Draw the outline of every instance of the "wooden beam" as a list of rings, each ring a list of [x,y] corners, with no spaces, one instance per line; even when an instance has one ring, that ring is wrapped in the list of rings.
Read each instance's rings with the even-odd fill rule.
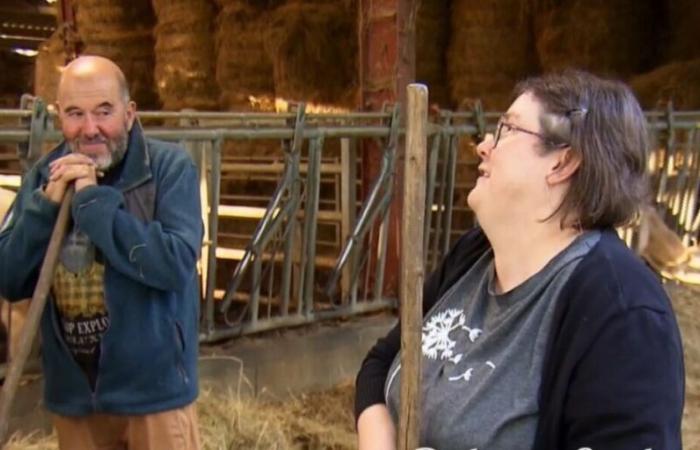
[[[37,49],[40,43],[49,38],[56,28],[56,15],[43,14],[35,9],[25,9],[17,6],[13,7],[4,6],[0,8],[0,48],[7,49],[17,48],[32,49]]]
[[[73,0],[58,0],[57,11],[58,9],[58,26],[63,28],[66,30],[64,34],[64,46],[66,57],[66,63],[68,63],[77,57],[80,52],[80,46],[75,17],[75,11],[73,5]]]
[[[400,102],[405,106],[405,93],[407,85],[415,79],[415,23],[419,0],[359,0],[359,59],[360,107],[365,110],[376,111],[381,109],[384,104]],[[396,296],[398,288],[398,272],[400,253],[399,245],[400,235],[402,168],[400,163],[397,167],[394,189],[395,193],[391,206],[384,286],[385,295]],[[363,177],[362,182],[365,195],[378,174],[381,164],[381,148],[373,141],[368,140],[362,144]],[[402,151],[399,145],[400,156]]]

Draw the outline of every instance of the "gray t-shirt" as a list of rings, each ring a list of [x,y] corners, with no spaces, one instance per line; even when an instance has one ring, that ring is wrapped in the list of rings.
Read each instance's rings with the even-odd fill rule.
[[[509,292],[496,294],[494,288],[494,263],[492,251],[488,251],[443,296],[427,314],[423,323],[422,348],[423,357],[422,404],[420,444],[440,450],[509,450],[532,449],[539,414],[538,399],[543,360],[553,313],[559,293],[580,260],[600,240],[600,233],[596,231],[582,234],[537,273]],[[397,355],[390,369],[385,388],[388,407],[394,422],[398,422],[400,382],[400,359]]]

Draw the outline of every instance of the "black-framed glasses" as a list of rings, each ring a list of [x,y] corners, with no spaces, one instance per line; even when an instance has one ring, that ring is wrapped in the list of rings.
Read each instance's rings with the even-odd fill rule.
[[[551,140],[541,133],[529,130],[507,122],[502,118],[499,120],[495,131],[493,149],[495,149],[504,132],[508,134],[514,131],[525,133],[539,138],[547,144],[556,147],[566,147],[568,144],[560,142],[558,143]]]

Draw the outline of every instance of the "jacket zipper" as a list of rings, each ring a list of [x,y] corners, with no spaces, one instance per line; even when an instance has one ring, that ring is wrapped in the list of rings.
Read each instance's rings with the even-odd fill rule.
[[[83,377],[87,385],[88,389],[91,393],[93,410],[96,410],[96,398],[95,393],[90,385],[87,375],[84,373],[82,368],[76,362],[71,351],[68,347],[65,341],[60,327],[58,323],[58,312],[54,303],[50,305],[46,305],[51,309],[50,313],[53,331],[65,352],[70,358],[70,360],[81,373],[83,373]],[[54,299],[52,296],[50,300]],[[95,385],[97,385],[96,381]],[[97,381],[97,374],[96,379]]]
[[[110,318],[109,324],[100,338],[99,345],[100,352],[99,353],[95,375],[94,389],[91,388],[92,394],[93,409],[96,413],[98,408],[97,397],[98,385],[104,351],[103,345],[105,336],[111,326],[111,315],[107,298],[107,271],[108,267],[106,261],[104,261],[103,286],[103,298],[105,309],[108,318]]]

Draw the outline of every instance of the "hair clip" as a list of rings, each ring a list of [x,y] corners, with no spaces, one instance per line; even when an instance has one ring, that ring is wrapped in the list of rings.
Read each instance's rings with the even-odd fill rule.
[[[581,117],[581,118],[585,116],[588,112],[587,108],[576,108],[574,109],[569,110],[566,112],[566,116],[570,118],[574,116]]]

